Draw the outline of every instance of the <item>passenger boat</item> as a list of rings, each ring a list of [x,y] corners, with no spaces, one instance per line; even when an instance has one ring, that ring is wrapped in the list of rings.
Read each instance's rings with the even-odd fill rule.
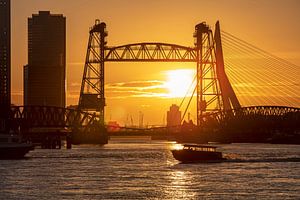
[[[180,148],[179,148],[171,150],[173,155],[175,159],[180,161],[184,163],[195,162],[219,162],[226,159],[222,157],[222,152],[215,151],[217,147],[213,146],[203,145],[189,144],[185,144],[180,146],[182,147]]]
[[[23,142],[20,137],[21,136],[16,135],[4,134],[0,134],[0,159],[20,159],[24,157],[28,152],[34,149],[34,145],[30,143],[27,142]]]

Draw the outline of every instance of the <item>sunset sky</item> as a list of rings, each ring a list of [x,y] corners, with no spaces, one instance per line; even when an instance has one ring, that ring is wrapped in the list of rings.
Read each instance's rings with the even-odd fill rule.
[[[12,100],[14,104],[22,105],[23,85],[23,67],[27,62],[27,18],[41,10],[48,10],[53,14],[63,14],[67,20],[67,105],[77,104],[85,58],[88,39],[88,30],[94,23],[95,19],[99,19],[107,24],[108,36],[108,46],[112,46],[140,42],[157,42],[172,43],[187,46],[193,46],[193,34],[195,25],[205,20],[212,28],[216,21],[220,19],[222,29],[259,47],[273,54],[300,66],[300,11],[300,1],[296,0],[162,0],[27,0],[11,0],[12,20]],[[195,68],[195,64],[169,63],[107,63],[105,70],[107,107],[106,108],[106,121],[115,120],[123,124],[129,123],[128,118],[133,118],[135,124],[138,123],[139,112],[144,112],[144,124],[162,124],[165,120],[165,114],[169,106],[174,103],[180,104],[184,91],[189,87]],[[194,110],[195,106],[191,106],[190,111],[193,120],[195,117]],[[184,84],[175,85],[179,82],[184,82]]]

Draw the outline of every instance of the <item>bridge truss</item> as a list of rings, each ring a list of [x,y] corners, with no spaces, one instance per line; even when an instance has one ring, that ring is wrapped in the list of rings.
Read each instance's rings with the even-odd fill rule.
[[[238,109],[230,110],[214,113],[207,118],[206,128],[209,130],[214,130],[217,136],[215,140],[226,142],[282,142],[286,141],[286,142],[298,144],[300,137],[300,128],[299,124],[300,118],[300,108],[281,106],[252,106],[248,107],[243,107]]]
[[[93,132],[98,134],[105,127],[104,120],[105,95],[104,86],[104,72],[105,62],[192,62],[196,64],[197,72],[197,125],[213,123],[215,127],[219,127],[227,129],[234,127],[238,130],[244,130],[241,126],[253,126],[268,127],[267,132],[273,128],[291,127],[299,131],[300,108],[285,107],[279,106],[263,106],[241,107],[241,106],[235,94],[225,72],[219,23],[216,24],[215,34],[212,34],[212,30],[204,23],[196,24],[194,37],[196,42],[194,47],[188,47],[179,45],[163,43],[137,43],[111,47],[107,46],[106,40],[107,34],[105,23],[96,20],[96,24],[91,28],[79,100],[78,109],[71,109],[43,106],[11,106],[9,113],[9,119],[10,129],[15,132],[27,132],[34,128],[52,127],[55,128],[66,129],[83,134]],[[259,123],[265,123],[263,126]]]
[[[212,115],[214,119],[216,119],[221,125],[225,121],[239,118],[240,119],[247,117],[245,118],[251,118],[255,119],[258,116],[262,117],[265,119],[277,117],[278,118],[283,119],[287,117],[292,117],[296,120],[300,120],[300,108],[291,107],[283,106],[251,106],[249,107],[242,107],[238,109],[223,111],[217,113],[213,113]]]
[[[113,47],[106,47],[107,52],[105,58],[105,62],[140,62],[138,61],[145,62],[195,62],[197,61],[195,49],[191,47],[187,47],[178,45],[162,43],[138,43],[134,44],[129,44],[121,46]]]
[[[22,133],[30,131],[30,129],[35,128],[46,128],[69,129],[72,131],[80,131],[80,133],[86,133],[91,131],[92,126],[100,126],[95,115],[90,113],[79,110],[56,107],[48,106],[12,106],[9,113],[9,118],[11,130],[16,133],[22,132]]]
[[[192,62],[196,63],[197,73],[197,125],[201,125],[206,115],[212,112],[234,109],[241,107],[225,73],[221,41],[221,37],[219,23],[216,24],[216,32],[214,37],[211,29],[204,23],[196,25],[194,35],[196,42],[194,47],[188,47],[174,44],[158,43],[140,43],[130,44],[113,47],[107,46],[106,37],[107,37],[106,24],[97,20],[95,24],[90,30],[90,33],[80,95],[78,108],[82,110],[96,112],[100,119],[100,123],[104,126],[104,112],[105,102],[104,87],[105,83],[104,78],[104,70],[105,62]]]

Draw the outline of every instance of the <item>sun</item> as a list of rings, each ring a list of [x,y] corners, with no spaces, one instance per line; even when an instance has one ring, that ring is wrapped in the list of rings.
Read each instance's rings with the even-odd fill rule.
[[[167,81],[166,79],[165,86],[169,92],[167,96],[173,98],[177,98],[184,97],[187,93],[187,96],[191,96],[192,94],[193,88],[195,87],[195,83],[193,83],[194,75],[195,77],[195,71],[191,69],[180,69],[178,70],[172,70],[166,71]],[[193,84],[191,89],[191,86],[192,82]]]

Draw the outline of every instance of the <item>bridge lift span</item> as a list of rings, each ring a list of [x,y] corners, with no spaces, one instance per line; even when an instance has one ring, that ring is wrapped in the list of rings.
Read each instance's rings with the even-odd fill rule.
[[[105,62],[195,62],[197,69],[197,125],[200,126],[205,119],[206,115],[215,112],[240,108],[240,104],[231,86],[224,69],[224,63],[221,40],[220,25],[217,21],[214,36],[210,27],[203,22],[195,26],[195,47],[188,47],[174,44],[158,43],[138,43],[112,47],[107,46],[106,37],[107,37],[106,24],[97,20],[95,24],[90,30],[87,52],[83,76],[78,107],[79,109],[94,112],[99,116],[100,124],[104,125],[104,111],[105,103],[104,78]]]

